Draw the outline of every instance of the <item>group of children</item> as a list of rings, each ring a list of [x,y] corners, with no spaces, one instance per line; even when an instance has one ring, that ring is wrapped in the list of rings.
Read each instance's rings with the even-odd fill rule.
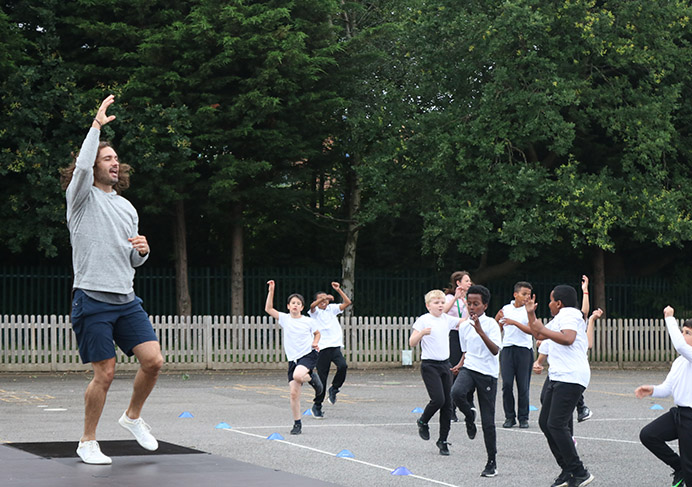
[[[324,385],[327,381],[330,367],[333,362],[336,366],[337,370],[328,393],[328,401],[333,405],[336,401],[336,397],[346,378],[347,364],[341,350],[343,346],[343,331],[337,318],[352,302],[341,288],[339,282],[331,282],[332,288],[342,297],[342,304],[331,303],[335,297],[325,292],[316,293],[308,311],[309,317],[302,315],[305,304],[303,296],[296,293],[289,295],[287,302],[288,313],[279,312],[274,307],[273,302],[274,298],[275,282],[271,280],[267,282],[268,288],[265,311],[276,320],[283,330],[283,342],[286,355],[289,362],[288,371],[288,379],[290,391],[290,403],[294,424],[290,434],[295,435],[302,433],[302,425],[300,407],[300,394],[302,385],[307,382],[315,391],[314,403],[311,409],[313,416],[318,419],[323,418],[322,406],[325,396]]]
[[[429,420],[439,411],[439,435],[436,444],[441,455],[450,455],[448,439],[456,407],[463,415],[469,440],[477,434],[474,391],[477,397],[487,458],[481,477],[497,476],[495,409],[498,378],[501,370],[503,383],[504,428],[529,428],[529,395],[531,370],[540,375],[546,361],[551,365],[540,395],[541,407],[538,424],[561,471],[550,487],[583,487],[595,479],[584,466],[577,452],[573,434],[573,413],[577,409],[579,422],[589,419],[591,412],[584,403],[583,394],[591,379],[587,353],[593,344],[594,322],[604,314],[597,308],[589,318],[588,278],[582,277],[582,305],[580,310],[576,290],[570,285],[558,285],[550,293],[549,307],[552,318],[546,325],[536,317],[536,302],[531,283],[523,281],[515,283],[512,301],[503,307],[493,319],[485,314],[490,301],[490,292],[485,286],[472,284],[468,273],[460,271],[452,275],[453,290],[433,290],[424,295],[427,312],[415,321],[409,340],[410,347],[421,346],[421,375],[430,399],[417,423],[419,437],[430,440]],[[342,353],[342,331],[336,316],[352,303],[336,282],[331,284],[344,301],[340,304],[329,304],[334,298],[326,293],[317,293],[309,311],[311,318],[300,315],[305,303],[301,295],[292,294],[288,300],[288,314],[273,309],[274,281],[268,281],[269,290],[265,309],[284,330],[284,344],[289,364],[288,378],[291,390],[291,407],[295,422],[291,434],[299,434],[301,430],[299,394],[301,385],[306,381],[316,389],[312,415],[322,419],[322,405],[330,364],[335,363],[337,371],[329,391],[329,402],[333,404],[346,375],[346,363]],[[640,437],[642,444],[673,469],[673,487],[692,486],[692,320],[685,321],[681,333],[671,307],[664,309],[665,322],[674,347],[680,353],[665,381],[658,386],[644,385],[635,390],[636,398],[673,396],[676,406],[641,430]],[[680,454],[675,453],[665,442],[679,439]],[[450,363],[450,355],[457,346],[461,354]],[[516,381],[518,394],[516,411],[513,388]],[[538,349],[538,356],[534,362],[534,338]]]

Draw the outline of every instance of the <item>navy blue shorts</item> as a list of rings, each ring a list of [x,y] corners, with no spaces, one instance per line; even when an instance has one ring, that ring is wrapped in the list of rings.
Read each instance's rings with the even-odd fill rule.
[[[132,302],[120,305],[104,303],[89,297],[81,290],[77,289],[74,293],[72,304],[71,324],[77,338],[80,356],[83,363],[97,362],[115,357],[115,348],[113,341],[128,356],[132,356],[134,348],[141,343],[158,340],[147,314],[141,306],[142,300],[137,297]]]
[[[311,352],[300,358],[294,361],[289,361],[288,374],[288,380],[290,383],[293,379],[294,381],[293,376],[295,369],[298,365],[302,365],[306,367],[310,372],[316,367],[318,356],[318,352],[314,348]]]

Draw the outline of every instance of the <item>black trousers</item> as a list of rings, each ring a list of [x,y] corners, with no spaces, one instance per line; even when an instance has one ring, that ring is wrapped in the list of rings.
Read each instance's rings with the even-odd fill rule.
[[[463,352],[461,349],[459,338],[459,334],[458,330],[450,330],[449,334],[450,354],[450,364],[453,366],[457,365],[461,359]],[[467,399],[471,404],[473,401],[474,389],[471,389],[468,394]],[[455,381],[457,377],[453,377],[453,381]],[[453,403],[453,409],[455,406]]]
[[[529,420],[530,383],[533,360],[533,350],[525,347],[515,346],[503,347],[500,353],[500,362],[502,381],[503,408],[506,419],[510,419]],[[517,385],[517,392],[518,400],[516,412],[515,411],[515,400],[513,392],[513,387],[515,380]]]
[[[475,389],[477,392],[478,402],[484,439],[488,460],[495,460],[497,451],[496,444],[495,413],[495,407],[497,391],[497,378],[474,371],[462,367],[459,371],[457,378],[452,388],[452,399],[459,410],[469,419],[472,415],[471,404],[468,399],[468,393]]]
[[[579,384],[554,381],[548,379],[544,385],[542,392],[542,406],[539,416],[539,425],[547,440],[552,453],[556,461],[563,471],[577,475],[583,475],[585,469],[577,453],[572,434],[573,415],[577,403],[585,388]]]
[[[331,364],[334,363],[336,367],[336,372],[332,382],[332,388],[340,389],[345,380],[348,366],[340,348],[342,347],[328,347],[319,351],[316,368],[321,381],[324,386],[322,393],[313,400],[316,405],[320,405],[323,403],[327,389],[327,381]]]
[[[692,408],[686,407],[674,407],[644,427],[640,433],[640,442],[658,458],[676,471],[682,469],[686,485],[692,486]],[[680,456],[665,443],[677,439],[678,441]]]
[[[420,420],[426,424],[439,409],[440,415],[440,422],[439,439],[443,441],[447,441],[451,425],[452,406],[451,391],[453,379],[453,375],[450,369],[450,362],[446,360],[442,361],[428,360],[422,360],[421,367],[421,375],[430,399],[429,403],[426,406]]]

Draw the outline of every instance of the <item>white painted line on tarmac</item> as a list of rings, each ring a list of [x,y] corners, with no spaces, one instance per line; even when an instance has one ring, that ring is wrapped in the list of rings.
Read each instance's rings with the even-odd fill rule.
[[[269,440],[304,449],[329,456],[337,457],[337,454],[314,448],[290,442],[289,440]],[[382,469],[390,473],[396,469],[367,462],[353,458],[344,457],[344,459],[375,468]],[[408,477],[411,477],[436,484],[448,487],[458,487],[458,486],[433,479],[420,476],[413,474],[409,474]],[[235,429],[222,428],[223,430],[237,433],[262,439],[267,439],[266,437],[252,433]],[[408,425],[409,423],[404,423]]]
[[[638,441],[629,440],[625,440],[606,438],[602,438],[582,436],[573,436],[574,439],[583,440],[588,440],[610,442],[630,444],[635,444],[639,445],[642,444]],[[542,431],[534,431],[516,430],[513,428],[505,428],[503,429],[499,429],[500,431],[513,432],[519,434],[530,434],[544,436]]]

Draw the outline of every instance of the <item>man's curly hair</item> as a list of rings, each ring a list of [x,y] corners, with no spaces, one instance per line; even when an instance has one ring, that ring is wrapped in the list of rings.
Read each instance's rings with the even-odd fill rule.
[[[119,168],[118,182],[113,186],[117,194],[120,194],[130,186],[130,170],[131,168],[128,164],[120,163]],[[60,170],[61,176],[61,186],[63,190],[66,190],[72,179],[73,173],[76,166],[76,162],[78,154],[72,153],[73,160],[69,166]],[[101,141],[98,146],[97,157],[101,150],[106,147],[114,148],[111,143],[107,141]],[[96,163],[96,158],[94,161],[94,167]]]

